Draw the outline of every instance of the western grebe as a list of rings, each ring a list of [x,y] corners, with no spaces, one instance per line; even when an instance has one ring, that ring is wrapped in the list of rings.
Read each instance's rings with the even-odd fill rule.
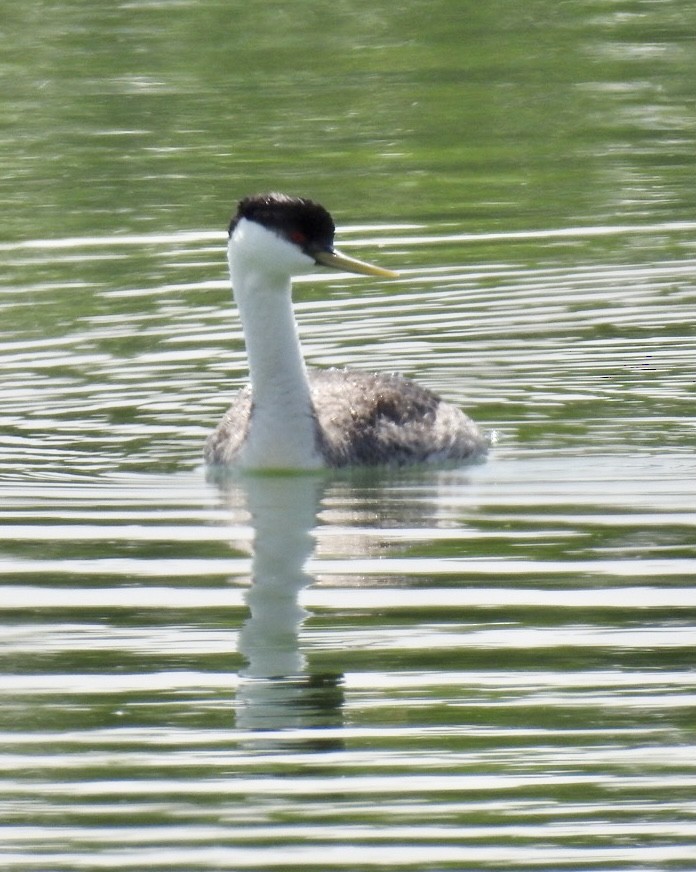
[[[380,277],[395,277],[399,274],[349,257],[334,250],[335,223],[326,209],[310,200],[270,192],[241,199],[229,228],[228,258],[233,291],[243,325],[251,384],[239,392],[235,401],[206,443],[205,458],[209,464],[264,470],[307,470],[341,466],[398,465],[451,460],[472,460],[485,455],[489,443],[476,424],[459,409],[410,380],[394,374],[372,374],[355,370],[307,370],[301,350],[291,297],[291,277],[319,265]]]

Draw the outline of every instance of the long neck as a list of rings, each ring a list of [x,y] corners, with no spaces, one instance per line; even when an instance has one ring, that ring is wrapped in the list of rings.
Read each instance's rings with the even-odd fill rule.
[[[230,267],[235,299],[238,305],[244,333],[252,388],[252,411],[247,438],[240,459],[243,465],[252,468],[281,469],[312,469],[322,465],[316,446],[316,423],[307,375],[292,307],[290,280],[283,274],[270,273],[260,269],[238,269],[232,262]]]

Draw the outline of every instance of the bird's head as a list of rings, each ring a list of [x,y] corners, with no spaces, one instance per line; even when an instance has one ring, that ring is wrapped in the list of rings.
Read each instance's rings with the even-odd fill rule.
[[[230,262],[239,254],[256,259],[260,266],[293,274],[306,272],[316,264],[350,272],[383,277],[396,277],[398,273],[352,258],[334,249],[335,224],[329,212],[321,205],[311,200],[278,193],[267,193],[246,197],[240,201],[229,227],[229,242]]]

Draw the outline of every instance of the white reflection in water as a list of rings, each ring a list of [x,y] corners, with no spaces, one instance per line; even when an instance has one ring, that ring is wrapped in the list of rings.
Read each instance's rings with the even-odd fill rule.
[[[318,725],[328,726],[340,724],[343,695],[340,688],[341,675],[311,674],[299,640],[300,628],[309,613],[298,603],[298,596],[314,579],[304,570],[315,544],[312,536],[325,479],[317,476],[271,476],[259,475],[229,479],[224,486],[224,497],[230,507],[246,506],[254,533],[252,567],[252,583],[246,598],[250,614],[239,634],[238,649],[248,664],[241,672],[237,691],[236,722],[238,729],[263,731]]]

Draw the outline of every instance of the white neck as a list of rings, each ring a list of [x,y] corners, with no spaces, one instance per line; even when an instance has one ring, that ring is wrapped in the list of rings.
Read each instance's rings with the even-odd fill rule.
[[[275,262],[272,252],[261,259],[257,253],[260,247],[255,237],[273,235],[253,222],[243,222],[234,233],[229,249],[229,259],[232,284],[242,323],[246,346],[252,390],[252,410],[248,434],[239,458],[240,465],[254,469],[316,469],[323,465],[316,444],[316,426],[309,385],[292,306],[291,285],[288,265]],[[274,236],[274,244],[290,250],[290,245]],[[299,252],[303,259],[310,260]]]

